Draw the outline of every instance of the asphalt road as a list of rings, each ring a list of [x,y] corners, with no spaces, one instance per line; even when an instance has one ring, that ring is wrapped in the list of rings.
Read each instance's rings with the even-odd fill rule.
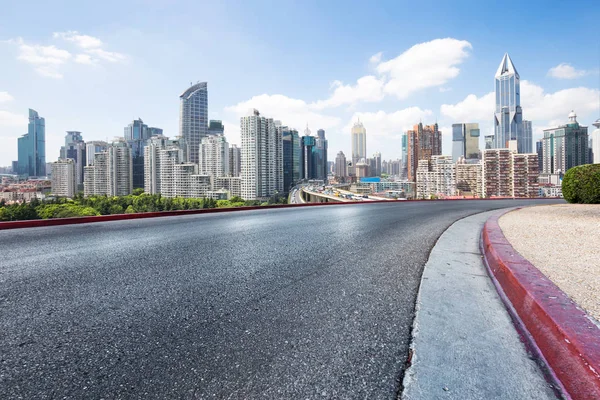
[[[346,398],[393,399],[398,395],[408,348],[415,301],[422,270],[432,246],[443,231],[457,219],[481,211],[533,202],[506,201],[398,202],[387,204],[361,204],[212,214],[5,231],[0,232],[0,399],[101,398]]]

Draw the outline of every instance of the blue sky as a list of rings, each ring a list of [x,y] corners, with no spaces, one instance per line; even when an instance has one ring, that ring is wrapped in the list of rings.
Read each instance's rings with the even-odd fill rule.
[[[46,119],[47,161],[55,161],[67,130],[80,130],[85,140],[110,139],[123,134],[123,127],[139,116],[149,125],[163,128],[168,136],[177,135],[179,96],[191,82],[208,81],[209,93],[209,117],[225,121],[228,141],[239,144],[239,117],[252,107],[301,131],[308,125],[313,133],[323,127],[329,140],[330,160],[340,150],[349,153],[351,122],[359,117],[367,129],[367,153],[380,151],[385,159],[400,158],[400,133],[421,120],[425,123],[438,122],[444,132],[443,153],[451,153],[450,125],[457,122],[479,122],[483,133],[491,134],[493,77],[505,51],[512,57],[522,81],[521,95],[524,119],[532,120],[536,139],[543,129],[565,121],[571,109],[576,111],[582,124],[589,125],[600,116],[599,103],[600,34],[597,27],[600,16],[598,1],[550,1],[504,2],[501,6],[479,1],[371,1],[227,1],[125,0],[100,2],[62,1],[3,2],[0,27],[0,165],[8,165],[17,155],[17,137],[26,132],[27,108],[34,108]]]

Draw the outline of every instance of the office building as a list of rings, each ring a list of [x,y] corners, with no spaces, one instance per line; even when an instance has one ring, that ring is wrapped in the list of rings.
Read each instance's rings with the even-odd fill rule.
[[[282,135],[278,134],[273,119],[261,116],[258,110],[252,109],[248,115],[240,119],[241,129],[241,162],[242,196],[245,200],[267,199],[276,194],[283,192],[283,154]]]
[[[354,170],[356,178],[360,179],[361,178],[369,177],[369,165],[364,158],[361,158],[354,166]]]
[[[407,163],[408,181],[416,182],[416,172],[419,160],[431,160],[432,155],[441,155],[442,139],[442,133],[438,128],[438,124],[424,126],[420,123],[414,126],[412,130],[407,131]]]
[[[163,134],[163,129],[155,127],[148,127],[147,130],[147,138],[150,138],[154,136],[162,136]]]
[[[456,193],[456,165],[450,156],[434,155],[427,159],[423,159],[419,160],[416,175],[416,182],[417,198],[422,199],[428,199],[434,197],[443,197],[454,196]]]
[[[288,192],[301,178],[300,168],[301,162],[300,163],[302,149],[298,132],[296,130],[285,127],[282,128],[283,154],[283,169],[284,191]]]
[[[179,135],[185,138],[189,151],[189,162],[194,163],[198,163],[199,159],[199,150],[201,139],[208,135],[208,91],[206,82],[200,82],[190,86],[180,97],[180,116]]]
[[[229,175],[229,145],[224,135],[210,135],[202,138],[199,151],[199,175],[207,175],[215,177],[224,177]]]
[[[315,137],[310,136],[310,130],[307,128],[305,131],[305,135],[301,139],[301,171],[302,179],[306,180],[317,179],[317,175],[316,154],[315,148],[316,142]]]
[[[495,129],[494,148],[507,148],[509,140],[517,140],[517,148],[519,153],[532,153],[532,145],[531,136],[526,140],[523,124],[522,111],[520,104],[520,77],[509,55],[505,54],[499,66],[495,76],[495,102],[494,123]]]
[[[493,149],[494,147],[494,140],[495,136],[493,135],[488,135],[484,136],[484,149]]]
[[[208,132],[207,130],[208,135],[224,135],[224,125],[223,125],[221,120],[211,120],[209,121]]]
[[[108,147],[108,143],[103,141],[92,141],[86,143],[86,165],[94,165],[95,153],[100,153],[106,151]]]
[[[144,188],[144,149],[149,138],[156,135],[162,135],[162,129],[158,128],[149,128],[146,124],[145,125],[140,117],[124,128],[124,138],[126,142],[131,149],[132,157],[133,185],[134,188]]]
[[[530,153],[534,152],[533,147],[533,135],[532,122],[528,120],[523,120],[523,141],[525,148],[522,149],[523,153]]]
[[[352,158],[352,166],[354,166],[362,159],[367,159],[366,140],[366,130],[362,123],[358,120],[353,126],[351,130],[351,136]]]
[[[230,176],[235,177],[239,177],[241,174],[241,149],[237,145],[233,144],[229,146],[229,172]]]
[[[543,145],[543,168],[542,172],[545,174],[555,174],[564,173],[569,169],[576,166],[590,163],[588,147],[588,128],[579,124],[575,112],[573,111],[568,115],[569,121],[567,124],[554,128],[544,130]]]
[[[347,161],[345,155],[341,150],[337,154],[335,164],[335,170],[334,175],[339,178],[343,178],[347,177]]]
[[[75,160],[69,158],[67,159],[60,159],[56,162],[51,163],[51,193],[55,196],[73,198],[77,192],[76,173],[76,164]]]
[[[542,174],[543,170],[543,139],[539,139],[536,143],[536,153],[538,156],[538,169]]]
[[[592,162],[596,164],[600,164],[600,118],[593,123],[593,125],[597,128],[591,133],[592,148],[593,160],[589,161]]]
[[[87,153],[86,148],[86,144],[83,140],[81,132],[75,131],[67,131],[65,138],[65,146],[61,147],[60,152],[60,159],[71,159],[75,161],[76,180],[77,190],[82,189],[83,187],[83,180],[84,168],[87,164],[86,159]]]
[[[373,170],[369,173],[373,176],[377,177],[381,176],[382,170],[382,165],[381,154],[380,152],[376,152],[371,159],[372,160]]]
[[[459,123],[452,125],[452,158],[456,163],[460,158],[469,159],[479,159],[479,142],[480,132],[478,123]]]
[[[123,196],[131,194],[133,190],[132,152],[125,139],[117,138],[107,149],[105,152],[95,154],[94,165],[84,167],[84,192],[85,196],[97,195],[118,196]]]
[[[326,181],[328,176],[328,161],[327,157],[328,147],[328,142],[325,137],[325,132],[322,128],[317,131],[317,136],[315,139],[315,162],[316,170],[315,175],[316,179]]]
[[[35,110],[29,109],[29,115],[28,132],[18,139],[18,155],[17,174],[29,177],[42,177],[46,175],[45,146],[45,119],[41,117]]]
[[[135,141],[140,140],[146,140],[151,136],[148,130],[148,125],[144,124],[141,118],[137,119],[124,128],[124,137],[127,142]]]

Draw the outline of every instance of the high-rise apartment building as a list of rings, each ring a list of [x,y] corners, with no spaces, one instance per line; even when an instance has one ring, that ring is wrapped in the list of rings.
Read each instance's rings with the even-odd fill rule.
[[[593,160],[589,161],[592,162],[596,164],[600,164],[600,118],[593,123],[593,125],[597,128],[591,133],[592,148]]]
[[[123,196],[131,194],[133,190],[132,152],[125,139],[117,138],[107,149],[105,152],[95,154],[94,165],[84,167],[84,192],[85,196],[97,195],[118,196]]]
[[[356,164],[362,159],[367,159],[366,140],[366,130],[362,123],[358,120],[353,126],[351,130],[352,161],[353,169]]]
[[[588,128],[579,124],[575,112],[572,111],[568,116],[569,120],[567,124],[554,128],[544,130],[543,145],[543,174],[557,174],[564,173],[569,169],[576,166],[589,163],[588,138]]]
[[[316,141],[314,136],[310,136],[310,131],[308,129],[304,132],[308,131],[309,135],[306,135],[301,138],[301,173],[302,179],[308,180],[313,179],[317,179],[317,169],[315,153],[316,153],[315,149]]]
[[[283,150],[282,135],[278,133],[273,119],[261,116],[258,110],[252,109],[248,115],[240,119],[241,131],[241,158],[242,196],[245,200],[266,199],[276,194],[283,192]]]
[[[328,142],[325,137],[325,132],[322,128],[317,131],[317,136],[315,139],[315,151],[316,175],[316,179],[323,180],[327,180],[328,174],[328,160],[327,156],[328,148]]]
[[[69,158],[67,159],[60,159],[56,162],[51,163],[51,191],[54,196],[73,198],[77,192],[76,175],[76,164],[75,160]]]
[[[229,175],[229,145],[224,135],[210,135],[202,138],[199,153],[199,175],[207,175],[215,177],[224,177]]]
[[[29,109],[29,117],[28,132],[18,139],[18,163],[17,174],[20,175],[35,177],[42,177],[46,175],[45,146],[45,119],[40,116],[35,110]]]
[[[347,175],[347,163],[345,155],[341,150],[337,154],[335,164],[335,171],[334,175],[339,178],[345,178]]]
[[[239,177],[241,174],[241,149],[237,145],[233,144],[229,147],[229,172],[230,176],[235,177]]]
[[[521,154],[510,148],[505,149],[498,149],[484,150],[482,162],[482,193],[483,197],[537,197],[539,193],[539,188],[538,179],[539,175],[537,153]],[[518,144],[513,147],[517,148]]]
[[[190,163],[198,163],[199,159],[199,150],[201,139],[208,135],[208,91],[206,82],[200,82],[189,87],[180,97],[180,121],[179,132],[180,136],[184,137],[189,148]]]
[[[479,159],[479,143],[480,131],[478,123],[460,123],[452,125],[452,158],[456,163],[460,158],[469,159]]]
[[[467,163],[464,159],[456,163],[456,189],[458,195],[481,198],[483,197],[482,188],[482,162],[479,160],[473,163]]]
[[[95,154],[100,153],[106,151],[108,147],[108,143],[103,141],[92,141],[86,143],[86,166],[94,164]]]
[[[439,197],[454,196],[456,193],[456,165],[453,161],[451,156],[434,155],[427,159],[423,159],[419,160],[416,175],[417,198],[422,199],[427,199],[433,196]]]
[[[529,153],[533,152],[533,133],[532,122],[528,120],[523,120],[523,134],[522,139],[523,137],[524,148],[522,148],[524,154],[525,153]]]
[[[494,148],[507,148],[510,140],[516,140],[519,153],[532,153],[532,144],[531,137],[526,138],[522,118],[522,110],[520,104],[520,77],[509,55],[505,54],[499,66],[495,76],[495,111],[494,123],[495,129]]]
[[[211,120],[209,121],[208,132],[207,130],[208,135],[224,135],[224,126],[221,120]]]
[[[409,130],[407,133],[407,160],[408,180],[414,182],[416,179],[416,172],[419,160],[430,160],[433,155],[441,155],[442,145],[442,133],[438,128],[438,124],[422,126],[424,125],[421,123],[414,125],[413,130]]]
[[[83,187],[83,180],[84,168],[87,164],[86,159],[87,154],[86,145],[82,138],[81,132],[75,131],[67,131],[65,138],[65,146],[61,147],[60,152],[60,159],[71,159],[75,161],[76,183],[78,189]]]
[[[377,177],[381,176],[382,170],[382,166],[381,153],[379,152],[375,152],[377,153],[374,153],[372,158],[373,162],[373,171],[371,171],[371,175]]]
[[[296,130],[283,127],[282,129],[283,151],[283,169],[284,191],[288,192],[301,178],[300,168],[301,152],[301,146],[299,134]]]

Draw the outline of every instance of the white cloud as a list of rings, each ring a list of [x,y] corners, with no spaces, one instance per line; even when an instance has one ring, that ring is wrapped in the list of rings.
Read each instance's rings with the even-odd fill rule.
[[[389,113],[384,111],[370,112],[356,112],[344,128],[344,132],[350,132],[353,125],[359,118],[367,130],[367,135],[369,138],[376,137],[384,137],[401,136],[402,133],[411,128],[421,120],[429,119],[433,114],[431,110],[424,110],[418,107],[411,107],[404,109]]]
[[[562,63],[552,68],[548,72],[548,76],[560,79],[574,79],[582,77],[588,74],[588,71],[575,69],[574,67],[567,63]]]
[[[448,92],[454,90],[450,87],[440,87],[439,90],[441,93]]]
[[[523,109],[524,119],[548,121],[553,119],[565,122],[569,119],[567,117],[572,109],[580,116],[586,116],[596,111],[598,107],[598,100],[600,91],[583,87],[579,87],[560,90],[554,93],[546,93],[542,87],[528,81],[521,81],[521,104]]]
[[[492,120],[494,111],[494,92],[491,92],[481,97],[478,97],[473,94],[468,95],[465,99],[455,104],[442,104],[440,110],[443,115],[452,118],[452,121],[457,123],[483,120],[487,119]]]
[[[339,81],[332,82],[333,93],[329,99],[318,101],[310,105],[310,107],[318,110],[330,107],[337,107],[346,104],[354,104],[361,101],[366,102],[378,102],[382,100],[384,96],[383,91],[383,82],[374,76],[365,76],[358,79],[356,85],[344,85]]]
[[[98,48],[97,48],[87,50],[87,53],[100,59],[114,63],[124,61],[126,60],[126,56],[120,53],[115,52],[111,52]]]
[[[382,52],[379,52],[370,57],[369,62],[372,64],[379,64],[382,58]]]
[[[90,55],[88,54],[78,54],[75,58],[75,62],[81,64],[92,64],[94,63]]]
[[[75,43],[79,47],[83,49],[89,49],[101,47],[103,43],[100,39],[87,35],[82,35],[75,31],[69,31],[65,32],[54,32],[53,35],[54,38],[61,38],[68,41]]]
[[[405,99],[415,92],[427,88],[443,85],[451,79],[456,77],[460,71],[457,65],[461,64],[468,55],[472,46],[468,41],[446,38],[418,44],[412,47],[393,59],[379,64],[376,69],[381,75],[385,76],[387,81],[384,88],[385,93],[394,95],[400,99]]]
[[[9,102],[15,99],[7,92],[5,90],[4,92],[0,92],[0,103],[5,102]]]
[[[0,127],[20,127],[22,128],[27,126],[28,120],[26,116],[9,112],[9,111],[0,110]]]

